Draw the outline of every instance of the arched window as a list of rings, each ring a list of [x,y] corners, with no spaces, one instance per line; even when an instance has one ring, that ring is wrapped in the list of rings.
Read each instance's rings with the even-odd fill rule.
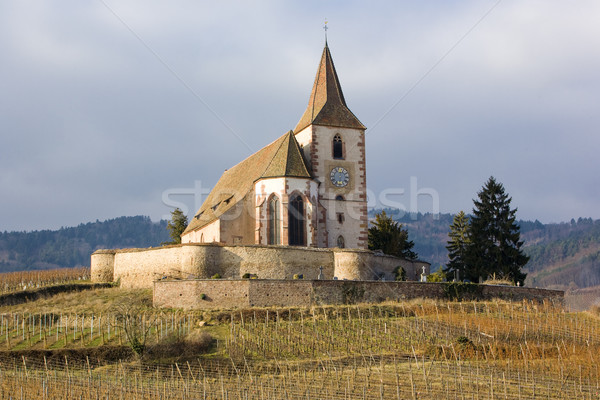
[[[343,201],[345,200],[343,196],[341,195],[337,195],[335,198],[336,201]]]
[[[276,245],[281,244],[280,239],[280,203],[277,197],[273,197],[268,204],[268,244],[272,244]]]
[[[200,243],[204,243],[204,237],[203,233],[201,233],[200,242]]]
[[[288,227],[289,245],[304,246],[305,244],[305,238],[304,205],[301,195],[295,195],[289,203],[288,214]]]
[[[345,248],[345,241],[344,237],[340,235],[337,239],[337,247],[340,248]]]
[[[333,139],[333,158],[336,159],[344,159],[343,152],[343,143],[340,135],[336,134]]]

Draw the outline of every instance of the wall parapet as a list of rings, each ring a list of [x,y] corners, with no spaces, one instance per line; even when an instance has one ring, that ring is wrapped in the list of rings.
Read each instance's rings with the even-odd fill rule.
[[[418,261],[410,261],[361,249],[318,248],[268,245],[227,245],[216,243],[190,243],[152,248],[98,250],[91,255],[92,280],[96,282],[107,282],[120,281],[123,288],[151,288],[155,280],[168,278],[187,279],[192,278],[207,279],[216,274],[228,279],[239,279],[245,274],[252,274],[264,279],[292,279],[294,275],[303,275],[306,280],[316,279],[320,276],[325,279],[369,280],[376,279],[394,280],[394,270],[401,265],[406,270],[408,279],[418,279],[421,267],[425,266],[429,271],[429,263]]]
[[[309,307],[315,305],[336,305],[366,303],[380,303],[386,301],[399,301],[420,298],[430,298],[444,300],[458,299],[450,290],[452,283],[399,282],[320,280],[292,280],[253,279],[249,280],[205,280],[155,281],[153,302],[156,307],[191,309],[218,309],[279,306],[298,306]],[[562,303],[564,299],[564,291],[535,288],[471,284],[464,284],[475,290],[468,290],[469,300],[488,300],[499,299],[511,301],[529,300],[542,301],[548,300]]]

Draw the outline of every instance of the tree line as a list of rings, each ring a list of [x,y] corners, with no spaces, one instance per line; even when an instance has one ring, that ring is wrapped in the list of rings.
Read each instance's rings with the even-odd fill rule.
[[[529,262],[522,269],[528,273],[526,284],[530,286],[565,288],[575,286],[581,288],[600,285],[600,220],[580,217],[563,222],[555,223],[543,223],[537,220],[519,220],[515,223],[520,227],[521,237],[524,242],[522,248],[525,254],[530,257]],[[448,261],[447,241],[449,240],[449,227],[457,214],[443,213],[438,214],[424,213],[404,213],[398,209],[371,209],[368,216],[374,221],[376,215],[384,211],[403,227],[414,244],[413,250],[421,259],[432,263],[432,271],[444,268]],[[471,218],[471,211],[465,216]]]
[[[448,252],[448,261],[442,270],[446,279],[463,280],[478,282],[492,277],[510,281],[522,286],[527,275],[522,270],[529,260],[522,247],[524,243],[520,237],[520,227],[516,220],[516,209],[511,208],[511,199],[505,191],[504,186],[493,177],[490,177],[475,199],[472,215],[469,217],[462,211],[455,216],[450,226],[446,248]],[[369,249],[380,250],[387,254],[413,260],[419,257],[414,250],[414,242],[408,238],[408,230],[384,211],[376,214],[368,233]]]

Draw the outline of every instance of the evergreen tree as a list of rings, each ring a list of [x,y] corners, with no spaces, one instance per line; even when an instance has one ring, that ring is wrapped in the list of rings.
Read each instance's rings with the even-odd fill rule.
[[[418,255],[412,250],[414,245],[413,241],[408,241],[408,233],[400,223],[396,222],[383,211],[376,215],[372,226],[368,230],[368,246],[370,250],[380,250],[387,254],[411,260],[417,259]]]
[[[187,227],[188,223],[188,219],[183,213],[181,209],[177,208],[171,212],[171,221],[168,222],[167,227],[170,236],[172,240],[164,244],[177,244],[181,243],[181,235]]]
[[[478,200],[474,200],[474,207],[470,225],[468,238],[470,242],[467,247],[466,256],[466,273],[464,277],[473,281],[477,282],[480,277],[484,279],[493,274],[523,284],[526,274],[521,272],[521,268],[528,262],[529,257],[525,255],[521,249],[523,243],[520,239],[520,228],[515,222],[516,209],[510,209],[511,198],[505,192],[503,186],[492,175],[478,194]]]
[[[444,269],[445,272],[448,279],[453,279],[455,276],[455,271],[458,271],[459,280],[463,278],[467,269],[466,260],[467,248],[471,240],[468,238],[470,224],[469,219],[463,210],[454,216],[452,224],[450,226],[449,240],[446,247],[448,254],[449,261]]]

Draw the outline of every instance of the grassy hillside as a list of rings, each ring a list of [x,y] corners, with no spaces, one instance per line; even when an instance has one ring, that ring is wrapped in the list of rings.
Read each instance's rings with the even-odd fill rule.
[[[158,399],[210,398],[215,399],[462,399],[597,398],[599,386],[600,320],[597,313],[572,313],[555,304],[492,302],[445,302],[426,300],[375,305],[330,306],[307,308],[265,308],[187,312],[152,309],[150,291],[107,288],[85,292],[60,294],[51,298],[8,307],[0,306],[0,373],[0,396],[5,397],[63,399],[131,398]],[[148,333],[146,350],[141,358],[134,354],[127,332],[136,326]]]

